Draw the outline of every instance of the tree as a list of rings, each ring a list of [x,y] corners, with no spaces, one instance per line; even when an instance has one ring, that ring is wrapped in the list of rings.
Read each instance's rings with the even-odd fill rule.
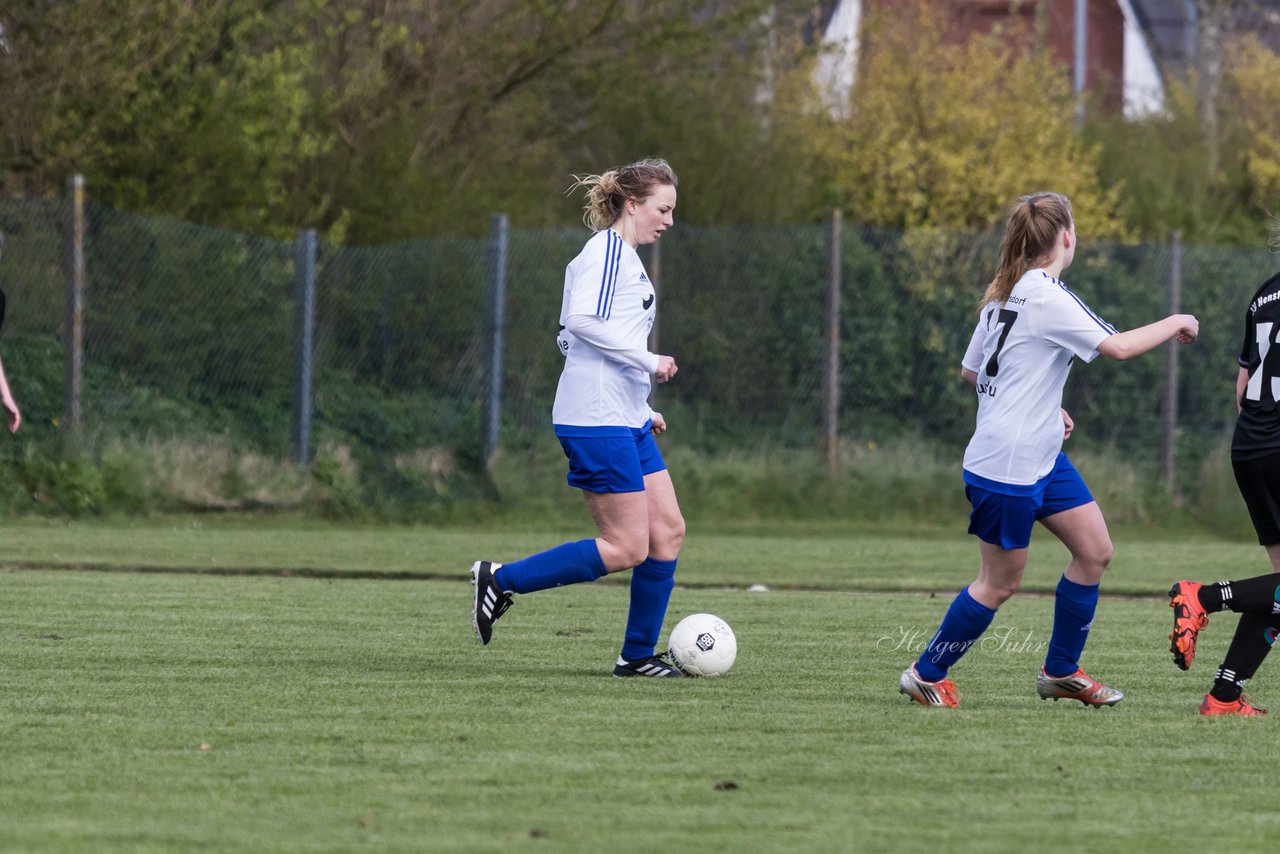
[[[1280,215],[1280,55],[1263,45],[1254,34],[1246,34],[1237,40],[1230,53],[1232,58],[1227,75],[1229,81],[1231,102],[1228,109],[1242,127],[1242,156],[1247,185],[1244,195],[1249,208],[1256,213]]]
[[[337,130],[337,145],[311,165],[299,185],[326,209],[327,222],[342,222],[354,241],[383,241],[428,233],[473,233],[486,227],[489,213],[506,210],[522,226],[572,223],[579,201],[562,198],[572,173],[596,171],[646,156],[668,157],[691,192],[681,202],[681,215],[705,223],[786,216],[777,208],[795,198],[791,151],[786,125],[767,122],[769,106],[755,102],[769,33],[764,12],[771,7],[804,7],[799,1],[725,0],[693,6],[681,0],[657,0],[641,5],[619,0],[420,2],[383,9],[383,3],[331,5],[312,27],[322,53],[312,84]],[[768,195],[771,204],[751,204],[751,191]]]
[[[1219,81],[1207,88],[1195,69],[1183,79],[1167,79],[1165,111],[1137,120],[1104,119],[1095,121],[1087,133],[1102,147],[1101,169],[1104,181],[1126,187],[1126,215],[1136,236],[1146,240],[1164,241],[1175,228],[1190,243],[1259,246],[1265,215],[1276,214],[1280,183],[1280,57],[1253,34],[1226,35]],[[1214,91],[1212,104],[1213,126],[1206,129],[1206,89]]]
[[[309,106],[302,73],[309,67],[310,46],[281,38],[277,26],[285,14],[264,12],[262,4],[241,0],[195,3],[178,0],[109,4],[70,0],[55,4],[36,2],[12,4],[5,10],[12,52],[0,58],[0,141],[3,145],[3,187],[9,193],[40,195],[58,192],[72,173],[88,174],[95,199],[120,207],[213,221],[246,230],[280,230],[281,188],[294,159],[311,146],[301,121]]]
[[[1073,125],[1074,107],[1067,70],[1042,51],[1029,50],[1029,36],[1015,30],[1000,30],[956,44],[945,41],[941,16],[931,14],[925,3],[915,3],[867,21],[864,30],[863,55],[849,119],[835,120],[814,112],[812,140],[852,221],[899,229],[931,228],[984,228],[999,222],[1016,196],[1048,188],[1070,196],[1081,230],[1093,236],[1123,235],[1119,187],[1103,185],[1098,176],[1099,149],[1086,143]]]

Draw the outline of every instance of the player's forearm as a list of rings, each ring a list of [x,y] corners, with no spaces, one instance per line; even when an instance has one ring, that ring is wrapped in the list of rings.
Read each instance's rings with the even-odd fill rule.
[[[1241,367],[1238,373],[1236,387],[1236,402],[1238,413],[1242,408],[1242,403],[1248,383],[1249,376],[1246,368]]]
[[[0,362],[0,399],[9,404],[13,404],[13,397],[7,379],[2,362]]]
[[[1144,326],[1109,336],[1097,348],[1100,354],[1116,360],[1127,360],[1143,354],[1178,335],[1184,326],[1181,316],[1175,315]]]
[[[20,411],[12,396],[4,371],[2,363],[0,363],[0,409],[3,409],[9,432],[14,433],[18,430],[22,420]]]
[[[659,366],[659,356],[650,352],[646,349],[631,346],[620,340],[615,331],[611,329],[608,323],[599,317],[583,315],[571,315],[566,320],[566,327],[577,339],[601,352],[609,358],[624,364],[635,367],[649,374],[655,373]]]

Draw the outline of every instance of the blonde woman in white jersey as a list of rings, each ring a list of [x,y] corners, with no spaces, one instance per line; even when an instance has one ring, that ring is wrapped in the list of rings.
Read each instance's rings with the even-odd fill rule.
[[[1114,551],[1103,515],[1077,471],[1060,449],[1073,430],[1073,421],[1061,405],[1063,388],[1073,360],[1091,361],[1099,354],[1118,360],[1133,358],[1173,338],[1185,345],[1198,337],[1198,322],[1192,315],[1177,315],[1121,333],[1093,313],[1059,278],[1075,257],[1076,233],[1068,199],[1056,193],[1040,193],[1022,197],[1010,212],[997,273],[981,301],[978,322],[962,363],[962,378],[977,389],[978,403],[977,426],[964,456],[964,482],[972,508],[969,531],[979,538],[981,561],[978,577],[953,600],[934,638],[900,678],[899,690],[925,706],[958,707],[959,695],[947,672],[985,631],[1000,606],[1017,591],[1027,560],[1031,531],[1037,521],[1063,542],[1072,556],[1056,589],[1054,621],[1046,659],[1034,682],[1041,699],[1074,699],[1091,706],[1116,705],[1124,694],[1087,676],[1079,663],[1096,608],[1100,579]]]
[[[600,536],[565,544],[510,564],[477,561],[470,570],[475,591],[473,622],[478,640],[488,645],[494,622],[511,606],[513,595],[597,579],[608,573],[632,569],[629,612],[622,649],[613,671],[614,676],[678,677],[682,674],[655,652],[686,527],[669,474],[653,437],[667,430],[665,419],[647,405],[652,379],[666,383],[678,373],[674,358],[649,352],[647,341],[656,313],[656,294],[635,249],[654,242],[673,224],[677,178],[663,160],[643,160],[600,175],[583,176],[574,186],[587,188],[586,222],[596,233],[566,269],[558,342],[565,359],[553,409],[553,424],[569,462],[568,484],[581,489]]]

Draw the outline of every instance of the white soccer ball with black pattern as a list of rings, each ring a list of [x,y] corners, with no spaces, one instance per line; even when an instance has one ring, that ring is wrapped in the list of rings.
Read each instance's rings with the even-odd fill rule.
[[[669,636],[668,652],[673,664],[687,676],[713,677],[725,674],[731,667],[736,659],[737,643],[734,633],[727,623],[718,617],[704,612],[685,617],[676,624]]]

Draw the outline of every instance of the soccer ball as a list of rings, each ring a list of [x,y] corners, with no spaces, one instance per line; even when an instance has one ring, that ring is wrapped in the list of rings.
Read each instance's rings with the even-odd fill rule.
[[[736,636],[726,622],[712,614],[700,613],[688,616],[678,622],[670,633],[668,651],[673,664],[687,676],[720,676],[727,672],[735,661],[737,650]]]

